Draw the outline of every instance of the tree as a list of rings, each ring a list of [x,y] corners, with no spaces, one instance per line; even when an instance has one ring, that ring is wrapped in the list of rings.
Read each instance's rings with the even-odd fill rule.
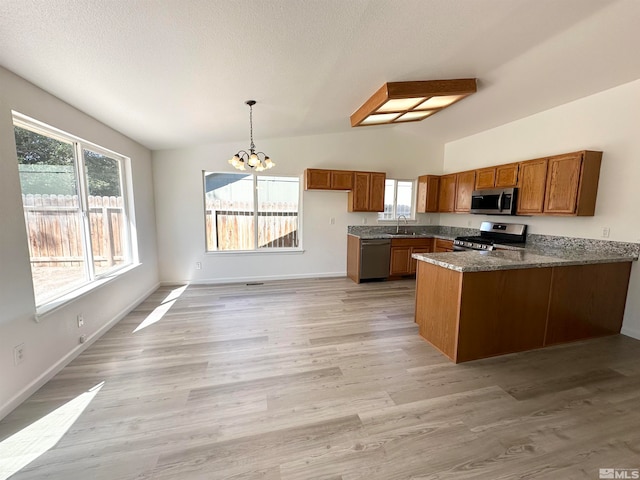
[[[75,162],[74,145],[60,140],[19,127],[14,127],[17,154],[19,165],[32,166],[42,165],[51,166],[61,166],[55,172],[50,168],[39,168],[33,167],[21,169],[21,179],[23,187],[23,193],[50,193],[75,194],[76,190],[75,181]],[[89,195],[100,196],[121,196],[120,179],[120,164],[117,160],[86,149],[83,151]]]

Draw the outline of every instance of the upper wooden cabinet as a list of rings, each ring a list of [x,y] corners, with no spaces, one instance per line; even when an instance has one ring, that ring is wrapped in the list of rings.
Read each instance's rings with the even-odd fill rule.
[[[475,188],[476,190],[493,188],[503,188],[516,187],[518,180],[518,169],[519,165],[516,163],[503,165],[495,167],[490,167],[476,170],[476,179]]]
[[[548,159],[548,164],[546,180],[546,190],[544,204],[544,214],[594,216],[602,152],[586,151],[573,153],[555,156]]]
[[[353,187],[353,171],[336,170],[314,169],[307,169],[305,172],[305,190],[319,189],[330,190],[351,190]]]
[[[437,212],[438,210],[439,189],[440,183],[440,177],[432,175],[426,175],[418,177],[418,189],[416,210],[418,213]]]
[[[495,187],[496,175],[496,167],[490,167],[477,170],[476,173],[475,190],[486,189]]]
[[[519,183],[518,214],[528,214],[594,216],[602,152],[590,151],[582,151],[549,157],[520,163]]]
[[[438,212],[455,212],[456,188],[456,182],[457,174],[448,174],[440,177],[440,183],[438,205]]]
[[[517,213],[527,215],[543,213],[545,196],[547,167],[547,159],[543,158],[520,163],[519,170],[519,183],[518,200]]]
[[[497,188],[504,188],[515,187],[518,185],[518,181],[519,163],[513,163],[511,164],[501,165],[496,167],[495,186]]]
[[[471,200],[472,193],[475,188],[476,174],[475,170],[471,171],[463,172],[457,174],[456,185],[455,208],[455,212],[470,212]]]
[[[348,208],[348,212],[379,212],[384,211],[384,197],[386,174],[379,172],[353,172],[353,189],[349,191]]]

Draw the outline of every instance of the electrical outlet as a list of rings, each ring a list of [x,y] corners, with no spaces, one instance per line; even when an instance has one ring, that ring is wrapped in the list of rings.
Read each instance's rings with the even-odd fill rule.
[[[196,262],[196,264],[195,265],[197,270],[201,270],[202,268],[202,263],[200,262]]]
[[[335,225],[335,217],[331,217],[330,220],[330,225]]]
[[[362,217],[362,224],[367,224],[367,219],[366,217]]]
[[[602,238],[609,238],[610,234],[610,228],[608,227],[603,227],[602,232]]]
[[[14,365],[16,366],[23,362],[25,353],[25,344],[23,343],[14,347]]]
[[[84,334],[79,337],[79,343],[82,344],[86,342],[86,334],[85,336]]]
[[[78,328],[80,328],[84,326],[84,319],[82,314],[78,314],[80,315],[77,315],[77,322]]]

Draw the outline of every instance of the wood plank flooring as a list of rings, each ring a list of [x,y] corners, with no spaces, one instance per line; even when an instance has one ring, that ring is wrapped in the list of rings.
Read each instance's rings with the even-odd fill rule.
[[[422,340],[413,321],[415,281],[409,280],[356,284],[349,279],[332,279],[272,282],[261,285],[190,286],[176,300],[170,297],[176,286],[158,290],[16,410],[0,422],[0,466],[12,435],[99,385],[90,403],[54,446],[12,476],[12,480],[50,479],[135,480],[152,479],[375,480],[412,479],[598,479],[598,468],[640,468],[640,342],[620,335],[545,349],[455,365]],[[157,307],[171,304],[165,316],[133,333]]]

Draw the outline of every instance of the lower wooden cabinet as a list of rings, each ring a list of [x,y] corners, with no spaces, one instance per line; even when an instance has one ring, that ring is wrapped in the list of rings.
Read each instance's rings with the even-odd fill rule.
[[[416,286],[416,318],[421,336],[456,363],[537,348],[545,346],[619,333],[622,324],[632,262],[473,272],[458,272],[425,262],[419,262]]]
[[[434,246],[434,253],[452,252],[454,251],[453,246],[453,242],[452,240],[440,239],[435,239]]]
[[[418,238],[414,239],[406,238],[399,239],[392,239],[391,247],[390,276],[399,276],[412,275],[416,273],[416,260],[411,257],[415,253],[429,253],[433,251],[433,238]]]

